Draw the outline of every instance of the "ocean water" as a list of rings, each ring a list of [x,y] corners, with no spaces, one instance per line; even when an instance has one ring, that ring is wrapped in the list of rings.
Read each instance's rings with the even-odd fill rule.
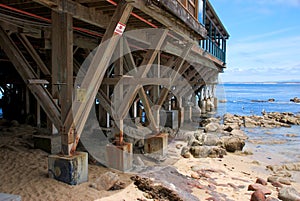
[[[217,91],[217,95],[220,99],[227,100],[226,104],[219,104],[218,111],[219,115],[227,112],[229,113],[243,115],[260,115],[263,110],[267,112],[287,112],[300,113],[300,103],[294,103],[289,100],[295,97],[300,97],[300,83],[268,83],[235,84],[226,84],[219,85]],[[268,101],[268,99],[275,99],[275,102],[253,102],[256,101]]]
[[[227,100],[227,103],[219,103],[217,114],[221,116],[226,113],[242,115],[260,115],[263,110],[267,112],[291,112],[295,114],[300,114],[300,103],[294,103],[289,100],[295,97],[300,97],[300,83],[251,83],[247,84],[227,83],[219,86],[218,85],[217,92],[218,99]],[[245,149],[249,149],[254,153],[253,158],[271,164],[282,164],[292,162],[300,162],[300,126],[293,126],[290,128],[277,128],[273,129],[265,128],[243,128],[249,137],[249,140],[246,144]],[[267,101],[272,98],[276,102],[256,102],[259,101]],[[287,134],[295,134],[297,137],[288,137]]]

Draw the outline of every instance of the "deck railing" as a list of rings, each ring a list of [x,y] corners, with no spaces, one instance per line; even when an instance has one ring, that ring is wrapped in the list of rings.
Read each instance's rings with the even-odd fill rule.
[[[220,45],[218,45],[213,41],[211,40],[213,39],[208,38],[204,40],[201,40],[200,43],[200,47],[209,53],[225,63],[226,53],[227,52],[218,46]]]

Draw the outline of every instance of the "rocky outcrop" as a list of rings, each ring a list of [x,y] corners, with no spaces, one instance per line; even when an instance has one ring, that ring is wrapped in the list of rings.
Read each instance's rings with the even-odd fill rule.
[[[284,112],[286,113],[273,112],[269,113],[263,112],[261,116],[254,115],[250,116],[242,116],[238,115],[226,114],[223,116],[224,122],[224,126],[228,129],[231,127],[241,127],[241,126],[249,128],[258,127],[274,128],[277,127],[291,127],[291,125],[300,125],[300,119],[299,115],[295,115],[292,113]]]
[[[296,97],[292,98],[294,99],[290,99],[290,101],[296,103],[300,103],[300,98]]]

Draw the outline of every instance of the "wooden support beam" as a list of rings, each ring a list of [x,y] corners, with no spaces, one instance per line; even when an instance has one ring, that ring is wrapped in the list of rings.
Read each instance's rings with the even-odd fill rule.
[[[17,34],[17,35],[19,39],[22,43],[28,52],[34,60],[41,71],[45,76],[49,76],[51,75],[50,72],[47,67],[42,60],[39,55],[30,42],[24,34]]]
[[[96,95],[98,91],[114,51],[118,43],[119,39],[119,34],[115,32],[115,30],[119,23],[126,24],[132,10],[132,6],[123,0],[121,0],[118,4],[113,16],[107,29],[102,39],[101,45],[99,47],[96,52],[85,76],[80,86],[80,90],[85,91],[84,101],[73,101],[73,110],[69,111],[68,117],[64,123],[68,122],[70,117],[74,116],[73,126],[69,129],[68,133],[76,133],[75,141],[68,145],[72,147],[68,154],[72,155],[75,151],[81,134],[95,100]]]
[[[34,71],[31,68],[28,62],[23,55],[11,38],[0,25],[0,45],[10,60],[13,64],[25,83],[27,83],[29,79],[38,79],[38,77]],[[54,101],[52,97],[44,86],[40,84],[39,85],[33,84],[27,85],[27,86],[40,104],[48,116],[57,128],[61,128],[61,124],[60,113],[61,115],[60,109]]]
[[[117,83],[127,85],[156,85],[158,84],[166,86],[170,86],[171,84],[171,79],[169,78],[141,78],[129,77],[123,76],[125,77],[108,78],[104,78],[102,84],[107,85],[116,85]]]
[[[138,92],[140,98],[142,102],[145,109],[145,112],[147,117],[150,122],[150,128],[156,132],[160,131],[159,130],[159,126],[158,128],[159,125],[157,125],[156,120],[154,117],[153,113],[151,109],[152,108],[152,104],[150,104],[150,100],[149,100],[147,95],[143,87],[141,87]]]
[[[38,79],[28,79],[28,84],[48,84],[50,83],[46,80]]]
[[[182,51],[181,56],[176,59],[175,62],[175,67],[172,72],[170,78],[171,76],[171,85],[178,79],[179,71],[181,70],[186,58],[189,54],[191,50],[192,46],[192,44],[187,44],[185,49]],[[170,90],[170,86],[169,88],[163,88],[161,92],[160,97],[158,100],[157,104],[160,108],[161,107],[163,103],[166,99]]]
[[[141,69],[138,71],[136,76],[134,77],[141,78],[145,78],[150,69],[153,63],[164,42],[168,32],[167,30],[163,30],[162,33],[156,33],[156,34],[153,38],[153,42],[149,48],[149,49],[145,55],[143,60],[140,66]],[[125,95],[123,103],[120,106],[118,110],[118,114],[121,114],[120,118],[124,118],[133,102],[138,91],[138,89],[142,86],[136,85],[138,86],[133,86],[129,89],[127,94]]]
[[[67,13],[61,12],[52,11],[52,68],[57,70],[58,75],[56,75],[58,83],[51,83],[53,84],[64,83],[59,86],[59,102],[61,106],[61,118],[63,123],[64,121],[64,126],[61,130],[62,146],[62,153],[69,153],[70,148],[72,148],[68,145],[74,141],[74,135],[67,132],[70,128],[72,124],[72,121],[68,121],[66,125],[66,120],[68,113],[71,109],[72,105],[72,94],[74,89],[73,84],[73,28],[73,19],[71,15]]]
[[[89,8],[84,6],[79,3],[69,0],[32,0],[35,2],[43,5],[55,11],[68,13],[77,19],[102,28],[107,28],[108,24],[110,18],[106,15],[105,15],[100,11],[96,11],[95,9]]]

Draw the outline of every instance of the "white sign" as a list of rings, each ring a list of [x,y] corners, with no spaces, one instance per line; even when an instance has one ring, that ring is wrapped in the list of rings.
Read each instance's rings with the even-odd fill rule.
[[[127,25],[120,23],[122,22],[119,22],[116,27],[114,31],[114,33],[119,34],[117,35],[122,35],[125,30],[126,26]]]

